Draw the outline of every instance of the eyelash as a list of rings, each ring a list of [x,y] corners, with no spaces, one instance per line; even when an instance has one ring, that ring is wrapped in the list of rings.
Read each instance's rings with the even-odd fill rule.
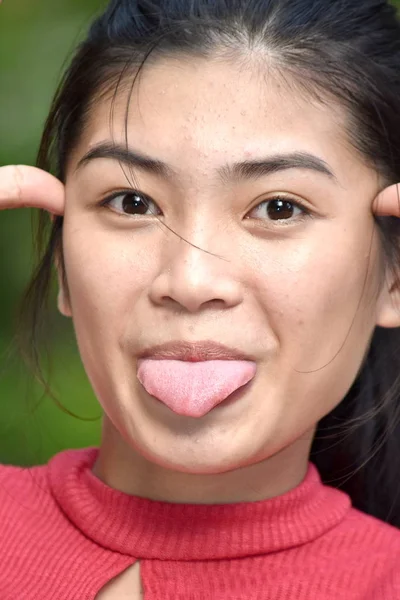
[[[157,206],[155,202],[145,194],[138,191],[132,190],[122,190],[112,194],[104,199],[100,202],[100,206],[110,208],[110,210],[113,210],[110,206],[111,202],[118,197],[135,196],[139,197],[142,201],[145,207],[147,207],[147,204],[154,204],[154,206]],[[126,213],[114,210],[112,211],[122,216],[129,216],[129,213]]]
[[[152,204],[157,207],[155,202],[145,194],[134,190],[121,190],[107,197],[100,202],[100,206],[109,208],[111,210],[122,217],[130,216],[128,213],[112,209],[110,205],[112,201],[119,197],[128,197],[137,196],[143,204],[147,211],[148,209],[148,205]],[[271,202],[281,202],[290,204],[295,209],[300,210],[302,214],[295,218],[296,221],[303,220],[308,217],[312,217],[312,212],[300,202],[282,194],[277,194],[272,197],[262,201],[250,210],[244,218],[251,219],[247,215],[262,206],[267,205]],[[293,218],[285,219],[272,219],[264,218],[256,219],[253,220],[275,222],[279,222],[281,227],[285,221],[293,222]],[[143,215],[145,216],[156,215],[161,213],[150,213],[150,215]],[[132,214],[132,216],[140,217],[141,215],[136,215]]]
[[[278,202],[287,203],[291,205],[294,209],[298,209],[302,213],[296,217],[287,219],[268,219],[267,217],[254,220],[267,221],[271,223],[277,222],[281,226],[288,226],[291,222],[296,221],[296,222],[301,221],[308,217],[312,217],[312,212],[301,202],[283,194],[278,194],[271,197],[262,201],[250,210],[248,214],[265,205],[268,207],[268,204],[272,202]],[[245,217],[249,219],[251,217]]]

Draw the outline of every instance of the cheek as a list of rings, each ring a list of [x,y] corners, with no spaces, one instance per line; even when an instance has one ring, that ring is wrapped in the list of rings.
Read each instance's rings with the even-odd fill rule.
[[[64,232],[64,255],[70,299],[75,328],[79,331],[80,326],[86,330],[90,327],[95,329],[100,333],[108,332],[109,336],[121,331],[130,319],[149,284],[155,262],[155,248],[150,249],[140,244],[127,244],[126,235],[118,235],[100,231],[73,228],[66,225]]]
[[[291,431],[294,437],[327,414],[342,401],[355,379],[363,360],[375,323],[375,306],[379,272],[378,265],[379,247],[368,239],[354,234],[336,244],[322,243],[322,239],[307,239],[296,245],[282,244],[279,249],[271,246],[267,254],[268,260],[253,262],[252,295],[256,298],[258,311],[263,311],[265,335],[272,337],[274,350],[262,374],[262,388],[270,390],[271,397],[280,399],[274,404],[274,412],[281,424],[283,437]]]
[[[252,270],[255,275],[252,286],[259,304],[263,309],[269,325],[276,338],[280,354],[295,370],[319,369],[340,353],[338,364],[343,360],[354,367],[362,357],[375,323],[376,296],[378,287],[378,256],[379,248],[376,240],[371,244],[371,236],[362,233],[362,228],[342,235],[332,227],[331,235],[310,236],[296,243],[291,241],[269,249],[268,262],[257,259]],[[335,242],[329,244],[329,238]]]

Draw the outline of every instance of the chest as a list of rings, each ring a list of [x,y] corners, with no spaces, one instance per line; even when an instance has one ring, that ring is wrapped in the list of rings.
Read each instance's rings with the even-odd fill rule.
[[[143,590],[140,575],[140,567],[139,562],[137,562],[122,573],[107,583],[96,596],[95,600],[144,600]]]

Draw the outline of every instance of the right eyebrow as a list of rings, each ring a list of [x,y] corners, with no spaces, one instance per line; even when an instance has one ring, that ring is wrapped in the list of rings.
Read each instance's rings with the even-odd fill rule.
[[[141,153],[117,144],[106,142],[101,142],[89,150],[79,161],[75,172],[94,159],[105,158],[115,160],[123,163],[128,166],[135,167],[152,174],[167,178],[171,178],[175,173],[171,167],[165,163]]]

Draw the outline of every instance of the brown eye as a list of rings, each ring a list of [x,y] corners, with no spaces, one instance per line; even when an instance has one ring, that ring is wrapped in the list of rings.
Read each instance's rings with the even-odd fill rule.
[[[142,215],[147,213],[148,207],[143,198],[137,194],[127,194],[122,197],[122,208],[125,213],[132,214],[140,214]]]
[[[123,192],[121,193],[115,194],[106,200],[103,204],[109,206],[116,212],[129,215],[156,215],[160,214],[160,211],[155,203],[149,198],[137,192]]]
[[[263,202],[254,208],[248,215],[252,218],[273,221],[297,220],[297,219],[309,214],[308,211],[296,202],[290,200],[285,198],[281,198],[277,197]]]
[[[267,207],[267,211],[268,217],[272,220],[290,219],[294,214],[295,210],[295,206],[290,202],[286,200],[275,199],[268,202]]]

